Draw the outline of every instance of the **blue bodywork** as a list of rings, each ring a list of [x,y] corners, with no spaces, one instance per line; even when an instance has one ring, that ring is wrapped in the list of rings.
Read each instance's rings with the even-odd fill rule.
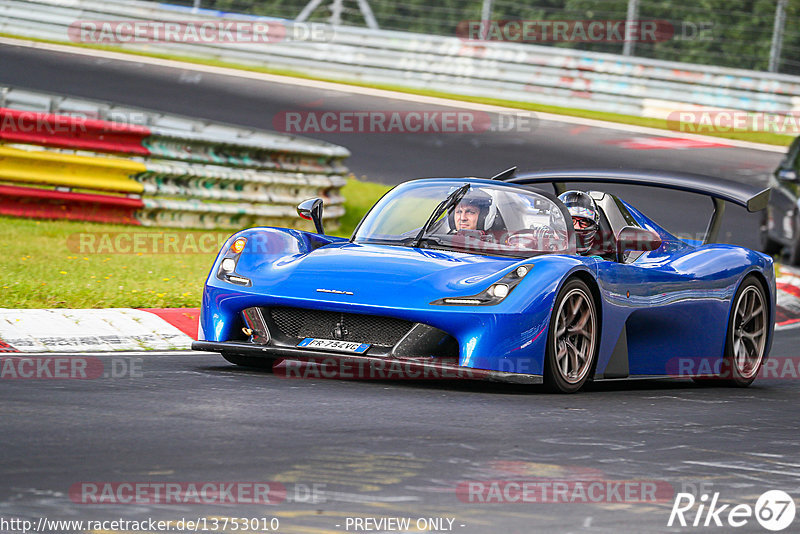
[[[724,244],[692,245],[675,237],[629,205],[623,203],[638,225],[661,235],[662,245],[628,263],[571,254],[541,255],[523,259],[398,246],[357,244],[345,239],[282,228],[251,228],[237,233],[225,244],[207,279],[202,304],[199,340],[225,342],[233,339],[243,308],[281,306],[393,317],[433,326],[454,337],[458,341],[459,366],[542,376],[550,320],[557,292],[569,277],[581,276],[595,293],[600,315],[601,335],[594,378],[674,375],[677,361],[695,360],[714,367],[723,359],[726,332],[734,294],[746,275],[753,274],[764,283],[770,296],[770,345],[775,310],[775,278],[772,257],[742,247]],[[479,294],[523,264],[531,270],[504,300],[492,306],[442,306],[432,302],[449,297],[462,297]],[[218,278],[220,264],[232,242],[240,236],[249,242],[239,257],[235,273],[252,281],[248,288]],[[339,290],[343,293],[320,293],[319,288]]]

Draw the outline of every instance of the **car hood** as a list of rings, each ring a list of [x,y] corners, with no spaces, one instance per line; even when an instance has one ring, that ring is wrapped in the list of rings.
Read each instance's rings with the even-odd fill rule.
[[[466,296],[479,293],[520,264],[530,263],[532,259],[493,257],[445,251],[381,245],[360,245],[347,242],[331,244],[309,252],[281,256],[246,254],[240,259],[236,272],[253,280],[253,292],[267,291],[272,296],[369,304],[387,304],[386,295],[392,295],[392,305],[397,306],[400,300],[413,307],[446,296],[455,295]]]

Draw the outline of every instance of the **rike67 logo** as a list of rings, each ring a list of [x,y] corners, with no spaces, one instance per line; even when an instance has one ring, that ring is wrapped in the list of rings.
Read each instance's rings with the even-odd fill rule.
[[[763,528],[772,531],[782,531],[791,525],[795,517],[796,507],[793,498],[785,492],[780,490],[771,490],[762,494],[757,500],[754,507],[748,504],[718,504],[719,492],[715,492],[710,498],[708,494],[702,494],[698,500],[692,493],[678,493],[675,498],[667,526],[680,526],[707,527],[712,526],[737,528],[748,524],[754,517]]]

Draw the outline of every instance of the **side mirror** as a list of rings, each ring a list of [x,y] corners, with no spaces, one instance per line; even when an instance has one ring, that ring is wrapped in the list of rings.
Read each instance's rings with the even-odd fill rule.
[[[777,173],[778,179],[782,181],[792,182],[796,182],[798,178],[797,173],[795,170],[787,168],[780,168]]]
[[[316,232],[319,234],[324,234],[322,222],[323,205],[324,203],[322,199],[318,198],[313,198],[300,203],[297,207],[297,211],[299,216],[304,219],[313,221],[315,226]]]
[[[661,246],[662,240],[658,234],[649,230],[632,226],[625,226],[620,232],[617,238],[617,250],[620,254],[627,250],[642,251],[650,251],[655,250]]]

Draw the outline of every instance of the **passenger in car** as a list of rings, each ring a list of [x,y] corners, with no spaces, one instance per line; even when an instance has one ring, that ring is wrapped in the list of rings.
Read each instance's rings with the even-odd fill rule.
[[[564,203],[571,216],[576,236],[577,251],[581,254],[589,254],[595,245],[595,241],[598,233],[600,216],[598,208],[595,202],[589,194],[585,192],[576,190],[563,192],[558,198]]]

